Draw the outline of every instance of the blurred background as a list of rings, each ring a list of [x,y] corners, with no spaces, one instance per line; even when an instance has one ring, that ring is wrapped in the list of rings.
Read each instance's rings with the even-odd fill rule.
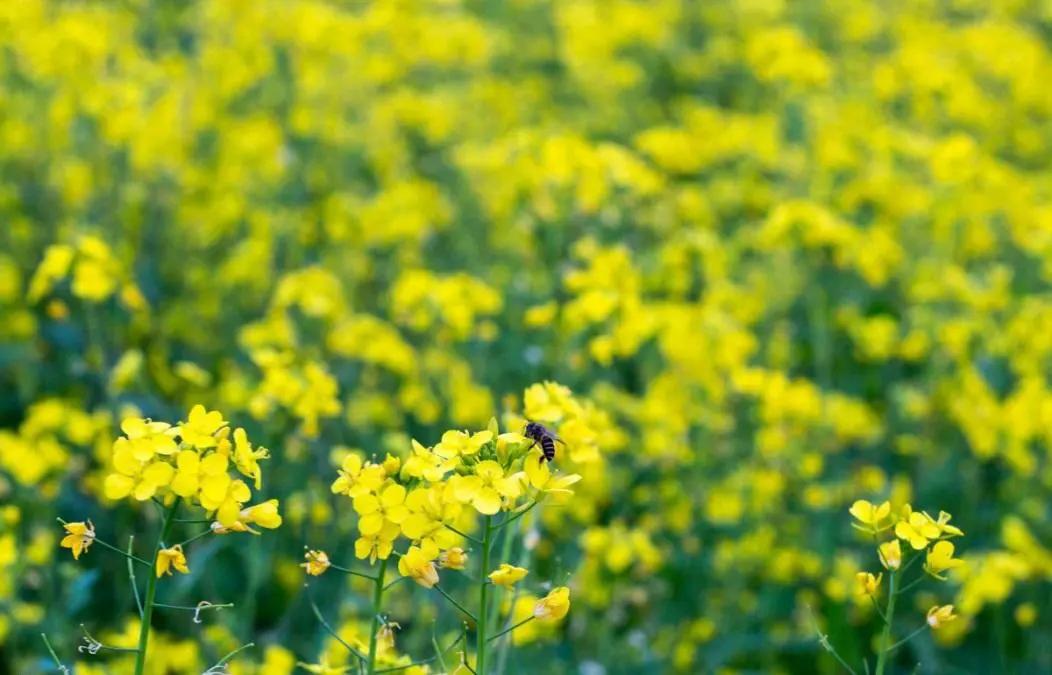
[[[233,673],[281,675],[298,661],[344,663],[347,654],[321,631],[302,595],[302,546],[324,546],[335,560],[351,560],[353,515],[348,501],[329,492],[341,452],[406,454],[411,436],[431,445],[447,427],[477,429],[514,408],[529,383],[555,379],[595,405],[599,459],[577,469],[586,476],[570,509],[547,509],[535,530],[537,576],[572,586],[574,606],[561,628],[518,635],[507,673],[840,673],[817,642],[816,623],[853,663],[870,651],[881,620],[854,587],[854,572],[878,567],[871,547],[851,529],[847,506],[860,498],[953,513],[965,566],[900,613],[918,625],[932,602],[953,603],[963,618],[897,651],[896,670],[921,673],[1049,673],[1052,448],[1052,4],[1039,0],[803,1],[561,0],[343,2],[316,0],[9,0],[0,11],[0,673],[55,670],[38,635],[44,631],[76,674],[127,673],[127,658],[76,653],[81,625],[113,642],[137,630],[122,559],[97,549],[76,563],[58,547],[57,517],[93,520],[106,541],[157,527],[152,510],[107,502],[99,489],[120,418],[131,413],[178,421],[195,402],[217,409],[273,452],[263,495],[281,498],[286,525],[262,538],[214,539],[192,553],[192,573],[166,583],[168,602],[235,601],[196,625],[188,613],[157,615],[158,673],[197,673],[245,640],[260,645],[235,661]],[[435,618],[457,630],[454,616],[419,589],[402,588],[390,605],[401,650],[427,654]],[[329,574],[323,609],[350,636],[368,619],[365,589]]]

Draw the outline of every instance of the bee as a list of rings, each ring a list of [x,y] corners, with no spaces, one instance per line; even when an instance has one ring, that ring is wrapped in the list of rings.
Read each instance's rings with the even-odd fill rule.
[[[549,462],[555,459],[555,443],[557,442],[565,444],[554,432],[538,422],[528,421],[524,430],[524,436],[533,441],[529,449],[536,445],[540,445],[543,453],[543,458]]]

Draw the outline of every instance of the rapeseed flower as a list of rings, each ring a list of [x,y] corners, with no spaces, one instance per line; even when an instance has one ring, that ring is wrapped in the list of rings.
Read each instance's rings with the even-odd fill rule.
[[[488,578],[495,584],[509,588],[529,574],[527,569],[506,563],[501,563],[498,569],[489,573]]]
[[[90,520],[86,522],[78,522],[64,523],[63,526],[67,533],[60,542],[60,546],[71,549],[74,559],[78,559],[82,552],[86,552],[95,541],[95,531],[92,523]]]
[[[181,545],[176,545],[169,548],[163,548],[158,551],[155,569],[156,576],[160,577],[166,574],[170,575],[173,568],[183,574],[188,574],[190,570],[188,569],[186,558]]]

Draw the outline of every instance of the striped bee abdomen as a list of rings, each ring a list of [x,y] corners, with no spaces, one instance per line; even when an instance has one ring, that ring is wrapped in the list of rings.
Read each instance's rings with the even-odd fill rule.
[[[549,436],[545,436],[540,439],[540,443],[544,457],[548,461],[553,461],[555,454],[555,441]]]

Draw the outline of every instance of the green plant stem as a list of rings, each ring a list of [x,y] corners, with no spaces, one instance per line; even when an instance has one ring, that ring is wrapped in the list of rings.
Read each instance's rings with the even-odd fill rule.
[[[330,563],[331,568],[351,575],[372,580],[375,584],[376,577],[372,575]]]
[[[901,640],[892,645],[888,647],[886,651],[891,652],[904,644],[928,628],[928,624],[925,624],[920,627]]]
[[[476,665],[475,672],[479,675],[485,675],[486,671],[487,630],[489,585],[487,575],[490,569],[490,557],[491,539],[493,530],[491,526],[492,516],[486,516],[484,527],[484,535],[482,545],[480,596],[479,616],[476,626]]]
[[[478,618],[472,613],[464,607],[444,590],[436,584],[433,588],[470,619],[473,621],[478,622]]]
[[[379,569],[376,577],[374,581],[374,588],[372,616],[369,645],[368,660],[368,671],[369,675],[375,675],[376,671],[375,667],[378,642],[378,633],[380,625],[380,613],[382,606],[382,600],[384,588],[384,579],[386,571],[387,559],[380,561]]]
[[[504,635],[509,633],[527,623],[535,619],[535,618],[532,614],[521,621],[509,627],[490,637],[489,640],[492,641],[497,639]]]
[[[898,579],[898,571],[892,571],[890,575],[887,610],[885,614],[886,618],[880,642],[880,651],[878,655],[876,664],[875,675],[884,675],[886,662],[891,643],[891,634],[897,594],[896,592]]]
[[[144,671],[148,641],[156,591],[157,576],[155,572],[159,552],[169,535],[173,522],[174,515],[177,510],[179,502],[178,498],[166,509],[160,534],[153,550],[153,559],[148,577],[136,655],[135,675],[142,675]]]
[[[137,585],[137,580],[135,575],[133,562],[134,536],[130,536],[128,545],[127,568],[139,617],[142,619],[143,615],[143,607],[142,602]]]

